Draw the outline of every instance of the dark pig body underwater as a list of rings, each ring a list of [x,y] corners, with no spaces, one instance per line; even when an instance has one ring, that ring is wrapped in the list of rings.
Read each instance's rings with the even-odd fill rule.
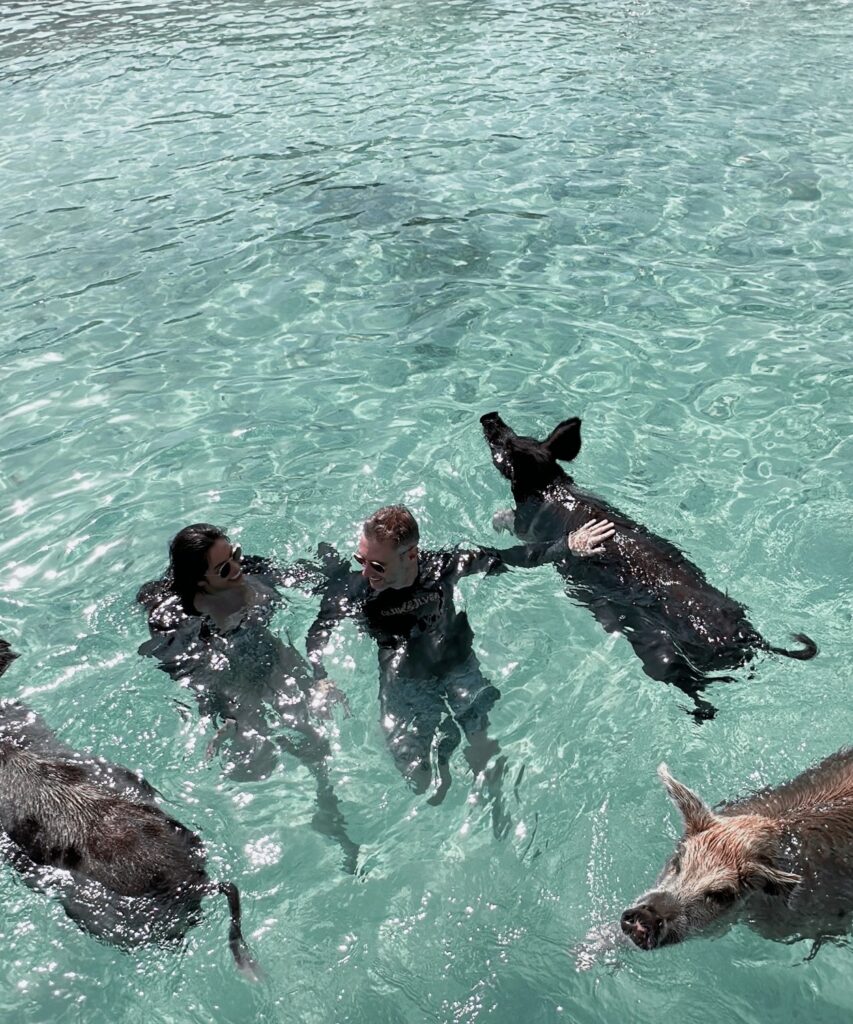
[[[227,897],[231,916],[229,945],[238,967],[251,977],[257,968],[242,937],[239,892],[233,884],[211,882],[205,870],[205,853],[198,836],[157,807],[154,788],[127,769],[62,745],[38,714],[16,701],[0,702],[0,852],[30,887],[57,896],[70,918],[92,935],[126,948],[144,943],[179,939],[200,919],[202,897],[219,892]],[[0,640],[0,675],[15,656],[5,641]]]
[[[853,747],[839,751],[788,782],[712,810],[696,794],[672,777],[664,764],[657,771],[684,820],[684,836],[653,887],[621,916],[621,930],[639,947],[647,950],[678,942],[690,936],[741,919],[765,937],[780,940],[812,938],[818,941],[848,931],[853,911]]]
[[[746,608],[708,583],[702,571],[669,541],[662,539],[594,495],[582,491],[557,463],[574,460],[581,448],[580,418],[562,421],[543,442],[516,435],[495,412],[480,418],[495,466],[510,481],[516,508],[495,518],[495,527],[509,527],[525,542],[549,541],[577,529],[591,519],[611,519],[617,532],[605,545],[604,554],[580,559],[568,559],[556,565],[572,597],[589,608],[606,631],[623,633],[650,677],[676,685],[694,701],[696,718],[712,718],[716,710],[698,695],[711,680],[708,674],[735,668],[750,660],[758,649],[802,660],[813,658],[818,649],[812,640],[800,633],[795,637],[804,647],[793,651],[770,646],[746,618]]]

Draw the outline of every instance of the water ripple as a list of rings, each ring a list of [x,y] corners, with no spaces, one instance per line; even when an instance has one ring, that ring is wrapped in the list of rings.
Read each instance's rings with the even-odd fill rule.
[[[3,874],[10,970],[4,1002],[15,1020],[425,1021],[652,1019],[662,1006],[691,1020],[838,1017],[852,997],[842,949],[826,947],[806,972],[790,970],[804,950],[765,942],[744,928],[655,958],[627,954],[577,976],[564,952],[650,882],[678,831],[653,769],[663,759],[712,800],[788,777],[850,738],[843,694],[850,681],[851,339],[851,7],[844,3],[693,3],[424,0],[354,5],[343,0],[223,0],[219,3],[28,0],[8,6],[0,25],[4,187],[0,196],[3,389],[0,491],[0,630],[24,655],[4,678],[5,693],[25,693],[69,742],[143,769],[177,815],[203,832],[214,868],[241,883],[247,921],[269,982],[252,994],[232,977],[221,910],[211,906],[183,949],[124,955],[81,936],[55,905]],[[137,584],[163,569],[168,539],[183,522],[214,519],[254,550],[306,558],[324,539],[349,552],[362,516],[389,499],[410,502],[430,544],[499,542],[489,525],[510,494],[491,464],[476,419],[495,407],[520,430],[540,437],[568,415],[583,416],[583,449],[571,469],[577,480],[682,547],[715,584],[748,603],[753,621],[776,644],[800,629],[818,638],[822,656],[807,666],[765,656],[736,685],[717,687],[718,720],[696,729],[670,689],[644,678],[623,638],[605,636],[547,569],[461,583],[459,599],[471,618],[484,670],[503,690],[491,724],[509,760],[504,791],[465,777],[461,759],[444,806],[430,809],[403,786],[377,728],[373,647],[348,626],[336,638],[335,668],[355,715],[335,724],[334,780],[365,856],[363,881],[352,882],[314,829],[311,781],[300,765],[284,762],[264,783],[240,784],[203,759],[208,736],[170,680],[133,654],[146,632],[132,601]],[[292,593],[277,623],[301,644],[317,601]]]

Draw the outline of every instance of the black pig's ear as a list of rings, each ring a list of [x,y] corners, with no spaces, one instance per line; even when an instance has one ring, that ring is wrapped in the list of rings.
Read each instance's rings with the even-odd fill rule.
[[[18,655],[11,647],[6,640],[0,638],[0,676]]]
[[[581,446],[581,419],[574,417],[560,423],[543,443],[554,459],[567,462],[573,460],[579,453]]]

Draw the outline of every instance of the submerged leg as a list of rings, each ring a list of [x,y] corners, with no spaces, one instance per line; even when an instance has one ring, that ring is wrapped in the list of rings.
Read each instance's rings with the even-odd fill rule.
[[[420,794],[427,790],[432,780],[430,753],[433,738],[441,724],[445,709],[443,702],[433,686],[422,680],[402,679],[391,674],[380,683],[380,722],[397,769],[410,783],[415,792]],[[449,775],[445,775],[444,791],[449,785]],[[459,743],[458,737],[451,750]],[[448,736],[443,742],[450,741]]]
[[[468,746],[464,752],[466,760],[475,776],[484,771],[491,758],[500,753],[500,744],[496,739],[489,737],[485,729],[467,734]]]
[[[316,810],[312,817],[312,828],[320,834],[333,839],[343,851],[343,871],[355,875],[360,848],[349,836],[346,830],[346,822],[328,772],[328,758],[331,752],[328,740],[306,717],[289,714],[284,717],[288,726],[299,734],[300,742],[296,743],[284,733],[277,737],[280,746],[304,765],[314,778],[316,786]]]
[[[350,874],[356,874],[360,847],[349,836],[346,830],[346,820],[340,808],[339,800],[329,779],[326,761],[320,761],[307,764],[316,782],[316,797],[317,809],[312,818],[312,826],[318,833],[334,840],[339,846],[343,854],[343,870]]]
[[[496,839],[505,839],[512,827],[512,821],[506,809],[503,797],[503,783],[507,765],[507,757],[502,754],[498,740],[488,735],[489,713],[501,696],[500,692],[480,671],[478,662],[472,656],[464,672],[448,684],[448,702],[454,710],[457,721],[464,731],[468,744],[465,752],[465,757],[476,779],[482,779],[482,790],[491,806],[492,831]]]
[[[714,681],[695,668],[676,647],[669,635],[660,629],[645,629],[641,632],[633,629],[624,632],[643,665],[643,670],[649,677],[675,686],[692,701],[694,707],[685,709],[697,723],[712,720],[716,715],[718,709],[701,695],[709,682]]]
[[[642,664],[644,673],[650,678],[676,686],[693,702],[693,707],[684,709],[699,723],[715,718],[717,709],[700,695],[708,683],[714,681],[695,669],[676,647],[670,635],[656,623],[645,616],[641,608],[617,604],[601,599],[588,602],[590,609],[603,628],[609,633],[621,633],[628,641]],[[568,588],[570,594],[577,596],[575,589]]]
[[[440,738],[437,747],[437,755],[439,782],[435,792],[427,802],[434,806],[439,805],[444,799],[451,784],[449,761],[452,754],[457,748],[461,741],[461,733],[455,722],[450,716],[446,716],[442,721],[439,727]]]
[[[464,731],[468,744],[465,753],[466,760],[476,776],[484,770],[490,759],[500,753],[500,746],[497,740],[488,736],[489,719],[488,713],[500,698],[500,691],[480,674],[479,667],[475,662],[468,677],[455,680],[448,687],[448,702],[453,710],[457,721]]]
[[[693,702],[693,707],[682,708],[699,724],[716,718],[717,708],[701,695],[708,683],[712,680],[698,672],[679,655],[673,652],[673,656],[666,664],[667,671],[663,674],[657,674],[651,677],[671,684],[676,687]]]
[[[717,708],[709,702],[699,696],[699,690],[695,689],[688,689],[682,686],[678,687],[695,703],[692,708],[688,707],[683,709],[694,718],[697,724],[715,719],[717,712]]]

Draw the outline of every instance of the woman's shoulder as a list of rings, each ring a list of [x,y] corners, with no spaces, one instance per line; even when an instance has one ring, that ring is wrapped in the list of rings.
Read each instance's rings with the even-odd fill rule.
[[[202,619],[199,615],[191,616],[187,614],[178,595],[174,594],[166,594],[155,604],[149,609],[148,620],[149,627],[153,632],[162,633],[172,632],[187,623]]]
[[[136,602],[141,605],[149,613],[170,596],[174,596],[168,577],[164,576],[159,579],[146,582],[139,587],[136,596]]]
[[[144,583],[137,592],[136,601],[148,612],[148,622],[151,629],[160,632],[166,632],[174,629],[183,623],[201,619],[201,614],[188,614],[184,608],[181,598],[174,591],[171,580],[167,574],[159,579]]]

